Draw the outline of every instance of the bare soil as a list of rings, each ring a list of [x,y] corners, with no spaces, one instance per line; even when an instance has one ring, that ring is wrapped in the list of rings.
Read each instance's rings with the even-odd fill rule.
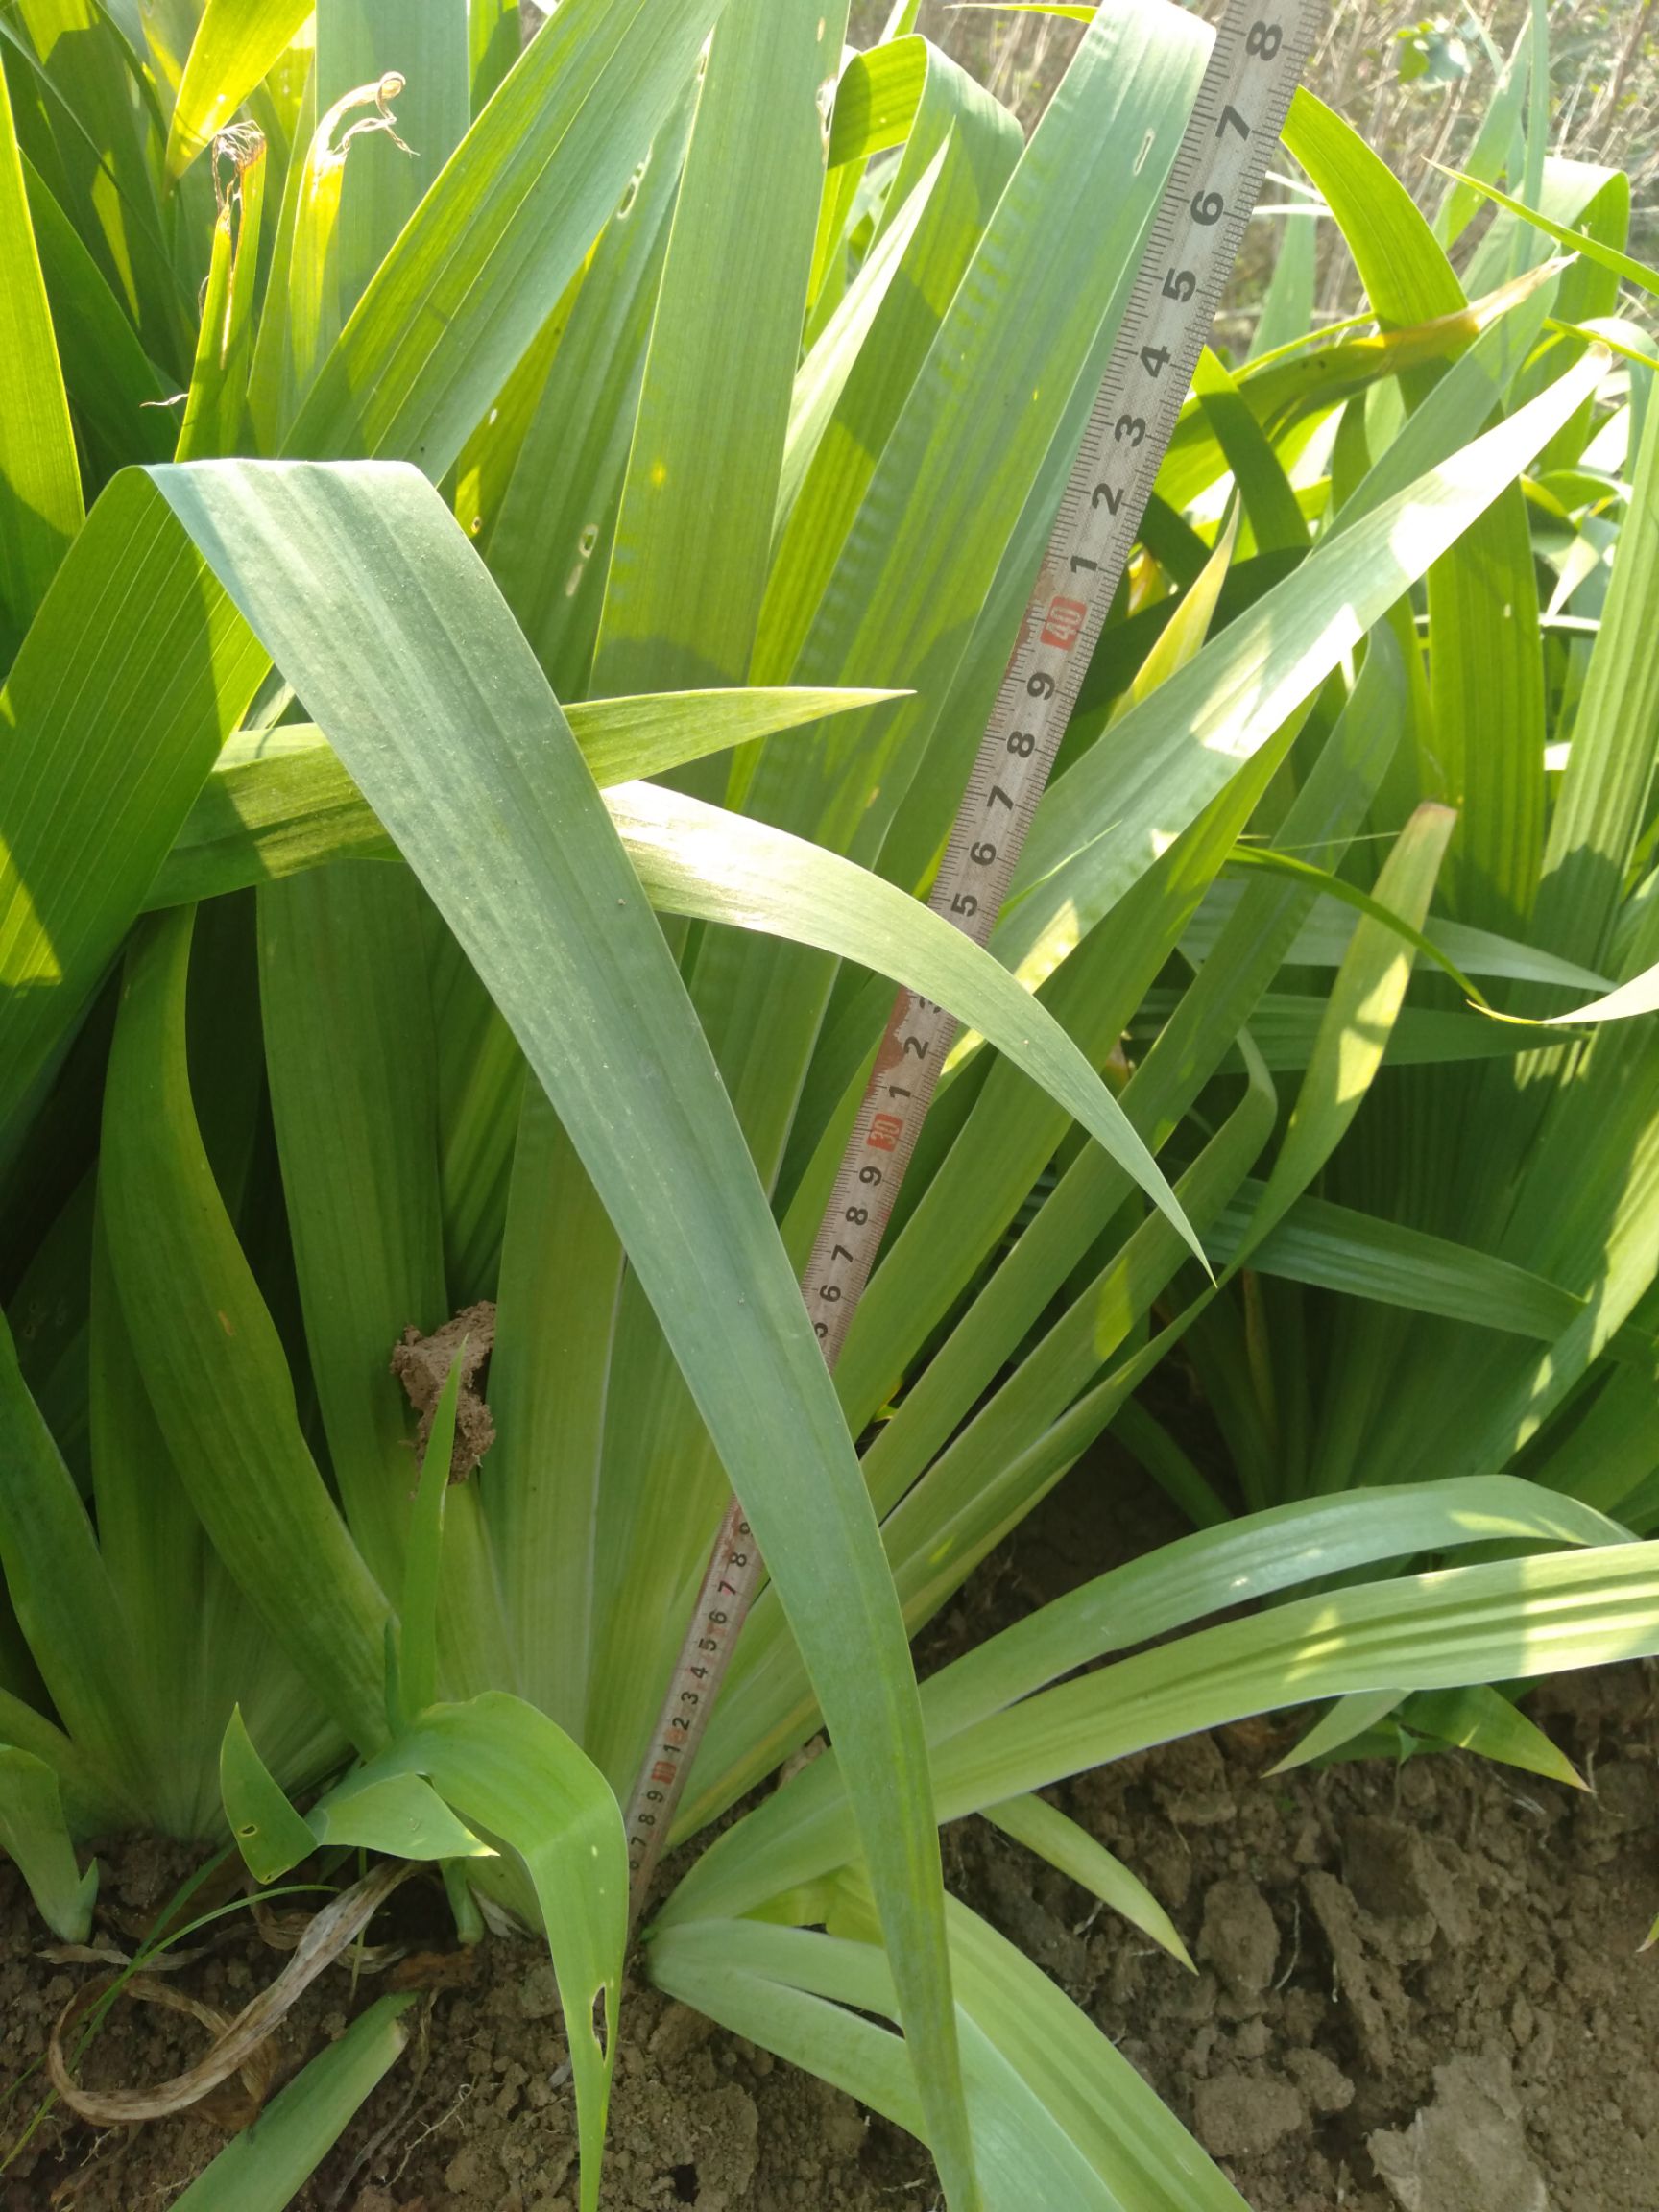
[[[1050,1972],[1172,2104],[1260,2212],[1656,2212],[1659,2191],[1659,1955],[1638,1951],[1659,1906],[1659,1682],[1647,1665],[1562,1679],[1529,1706],[1595,1784],[1588,1795],[1458,1754],[1266,1777],[1292,1731],[1263,1724],[1187,1741],[1071,1782],[1055,1798],[1148,1881],[1172,1912],[1199,1964],[1191,1976],[1066,1880],[975,1819],[946,1832],[950,1882]],[[425,1990],[418,2035],[299,2202],[317,2212],[574,2212],[573,2117],[552,1969],[531,1946],[493,1938],[457,1955],[437,1895],[409,1884],[388,1915],[411,1954],[373,1978],[331,1969],[291,2021],[279,2066],[289,2073],[396,1977]],[[608,2212],[930,2212],[938,2195],[920,2147],[845,2098],[640,1985],[627,1992],[604,2202]],[[240,2117],[233,2104],[133,2131],[97,2134],[50,2113],[0,2177],[0,2212],[135,2212],[171,2203]],[[1169,1529],[1145,1500],[1126,1519],[1097,1473],[1072,1478],[929,1637],[925,1665]],[[0,2145],[13,2144],[41,2101],[38,2062],[52,2018],[95,1967],[54,1957],[12,1872],[0,1867]],[[87,2060],[86,2079],[100,2082],[158,2080],[197,2056],[200,2032],[172,2014],[131,2006],[116,2011]],[[98,1941],[125,1946],[171,1892],[186,1862],[151,1843],[125,1843],[108,1855]],[[183,1977],[196,1993],[232,2012],[282,1964],[238,1914]]]

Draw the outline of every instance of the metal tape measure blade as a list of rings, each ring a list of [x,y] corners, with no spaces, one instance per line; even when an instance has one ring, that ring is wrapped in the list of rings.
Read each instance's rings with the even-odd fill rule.
[[[1056,521],[928,902],[963,933],[986,944],[1137,535],[1142,516],[1324,9],[1320,0],[1230,0],[1157,209],[1112,355],[1057,512]],[[956,1025],[944,1008],[903,990],[899,993],[801,1285],[825,1358],[833,1366],[869,1277]],[[636,1911],[651,1877],[738,1630],[762,1576],[758,1551],[735,1501],[724,1520],[626,1826]]]

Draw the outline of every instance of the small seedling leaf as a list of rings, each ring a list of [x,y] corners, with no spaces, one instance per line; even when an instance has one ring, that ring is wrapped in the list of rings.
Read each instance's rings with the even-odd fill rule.
[[[258,1756],[237,1705],[232,1712],[220,1745],[220,1791],[233,1838],[249,1870],[261,1883],[273,1881],[305,1859],[316,1846],[317,1838]]]
[[[92,1861],[83,1875],[78,1866],[62,1806],[58,1775],[45,1761],[20,1748],[0,1744],[0,1845],[15,1862],[43,1918],[64,1942],[83,1943],[87,1939],[98,1885],[98,1862]]]

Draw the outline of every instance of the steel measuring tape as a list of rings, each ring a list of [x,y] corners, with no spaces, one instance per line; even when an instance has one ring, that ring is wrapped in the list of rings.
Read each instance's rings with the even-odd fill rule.
[[[979,945],[987,942],[1121,575],[1324,10],[1323,0],[1229,0],[1142,254],[1140,269],[928,904]],[[801,1284],[826,1360],[833,1368],[865,1286],[957,1024],[942,1006],[900,989]],[[643,1770],[626,1815],[632,1903],[638,1912],[740,1627],[760,1584],[763,1564],[740,1505],[734,1499],[722,1523]]]

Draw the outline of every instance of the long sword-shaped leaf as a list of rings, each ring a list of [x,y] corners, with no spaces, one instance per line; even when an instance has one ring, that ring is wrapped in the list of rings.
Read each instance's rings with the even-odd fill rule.
[[[1574,228],[1555,222],[1480,179],[1453,168],[1444,172],[1458,184],[1505,210],[1620,276],[1623,280],[1648,293],[1659,294],[1659,270]]]
[[[64,551],[83,520],[81,490],[71,424],[40,263],[36,247],[9,94],[0,80],[0,655],[7,656],[31,620]]]
[[[314,725],[287,724],[275,731],[235,735],[223,746],[145,902],[153,910],[271,880],[339,858],[390,856],[396,850],[339,760]],[[591,773],[602,786],[627,782],[751,740],[879,702],[893,694],[857,690],[757,689],[649,696],[571,704],[565,711]]]
[[[734,680],[748,671],[766,570],[824,175],[824,147],[814,92],[840,49],[846,7],[776,9],[769,0],[733,0],[715,32],[700,94],[655,315],[605,592],[591,682],[600,690]],[[607,1598],[597,1619],[589,1740],[613,1773],[638,1767],[670,1655],[685,1548],[712,1513],[721,1479],[655,1319],[633,1288],[624,1286],[611,1368],[599,1559]],[[729,763],[715,758],[674,781],[707,798],[723,793]],[[641,1621],[660,1623],[660,1648],[642,1641]]]
[[[166,164],[169,177],[180,177],[284,52],[311,13],[311,0],[208,0],[192,42],[169,125]]]
[[[922,82],[919,107],[898,175],[890,185],[880,233],[845,307],[811,354],[796,386],[796,417],[781,493],[779,542],[757,650],[757,667],[791,667],[843,547],[844,540],[939,327],[1022,147],[1018,123],[980,85],[924,40],[915,37],[850,64],[838,94],[836,119],[858,79],[902,54]],[[902,259],[867,308],[859,297],[896,248]],[[857,351],[848,359],[844,338],[857,337]]]
[[[271,1094],[289,1230],[315,1384],[343,1508],[367,1565],[389,1593],[399,1588],[413,1469],[408,1404],[390,1368],[391,1351],[407,1326],[428,1334],[447,1319],[439,1206],[433,1037],[425,978],[411,955],[421,928],[418,891],[404,872],[332,868],[263,890],[259,903],[259,989]]]
[[[819,7],[777,7],[774,0],[731,0],[713,38],[685,160],[685,180],[663,270],[595,652],[594,686],[613,692],[741,680],[748,669],[765,575],[823,176],[823,138],[813,94],[834,65],[846,18],[845,0]],[[716,796],[720,785],[704,780],[704,796]]]
[[[1310,1064],[1267,1183],[1251,1236],[1264,1235],[1282,1218],[1333,1152],[1359,1108],[1375,1077],[1411,975],[1412,949],[1382,922],[1367,914],[1361,918],[1328,1001]],[[1454,825],[1452,810],[1427,803],[1408,821],[1377,879],[1377,900],[1417,927],[1424,918]]]
[[[145,1816],[166,1834],[182,1839],[211,1837],[220,1823],[215,1757],[229,1713],[240,1700],[272,1766],[284,1780],[300,1786],[344,1748],[255,1611],[249,1607],[215,1554],[172,1462],[136,1362],[101,1230],[94,1246],[90,1321],[90,1426],[99,1547],[125,1637],[121,1667],[123,1694],[133,1709],[129,1723],[145,1776]]]
[[[1529,527],[1519,485],[1510,483],[1428,573],[1428,601],[1436,649],[1429,659],[1435,742],[1424,795],[1445,799],[1461,810],[1449,869],[1454,906],[1463,919],[1509,928],[1531,909],[1543,842],[1544,676]],[[1456,310],[1461,291],[1429,225],[1379,157],[1342,120],[1303,90],[1287,131],[1294,149],[1344,226],[1373,305],[1382,318],[1407,325]],[[1422,398],[1432,373],[1421,369],[1401,380],[1408,401]]]
[[[146,349],[156,361],[178,367],[188,357],[187,285],[171,262],[161,233],[156,192],[146,142],[150,122],[146,100],[150,88],[109,12],[86,0],[17,0],[0,22],[0,37],[36,72],[57,150],[56,168],[66,194],[64,204],[100,263],[125,299]],[[41,159],[49,153],[32,132]]]
[[[962,1734],[941,1750],[935,1771],[942,1804],[953,1807],[1013,1771],[1049,1779],[1171,1737],[1293,1702],[1387,1687],[1436,1690],[1512,1677],[1531,1677],[1651,1653],[1659,1643],[1659,1545],[1623,1544],[1429,1574],[1294,1601],[1259,1618],[1205,1629],[1142,1662],[1132,1659],[1035,1698]]]
[[[1549,1279],[1472,1247],[1318,1198],[1300,1198],[1260,1243],[1255,1242],[1249,1214],[1262,1194],[1261,1186],[1244,1185],[1232,1211],[1207,1233],[1207,1244],[1219,1264],[1247,1250],[1251,1268],[1342,1293],[1551,1342],[1568,1329],[1583,1310],[1584,1301]]]
[[[1236,2193],[1229,2182],[1105,2035],[1021,1950],[954,1899],[948,1917],[952,1959],[960,1984],[962,2011],[998,2054],[1020,2089],[1007,2097],[1010,2115],[1036,2106],[1025,2123],[1033,2136],[1070,2144],[1113,2204],[1139,2212],[1237,2212]],[[854,1924],[863,1932],[869,1914],[859,1894]]]
[[[95,1769],[106,1801],[118,1803],[125,1821],[144,1800],[139,1717],[128,1709],[130,1683],[122,1665],[123,1634],[119,1601],[105,1570],[88,1517],[19,1372],[11,1332],[0,1321],[0,1557],[9,1592],[58,1711],[86,1764]],[[0,1735],[38,1754],[44,1745],[15,1734],[0,1712]]]
[[[382,1660],[390,1608],[346,1529],[303,1440],[283,1349],[225,1209],[197,1127],[185,1050],[185,984],[194,912],[186,910],[145,925],[130,952],[106,1099],[101,1162],[101,1202],[116,1284],[130,1336],[171,1456],[214,1546],[278,1644],[289,1652],[323,1708],[361,1749],[374,1748],[386,1735]]]
[[[800,682],[902,670],[918,696],[878,729],[854,733],[822,756],[762,756],[745,800],[746,810],[861,859],[873,859],[917,766],[998,569],[999,556],[1068,425],[1073,441],[1103,364],[1100,357],[1202,68],[1202,34],[1180,12],[1104,11],[1078,52],[998,200],[870,476],[792,670]],[[764,1177],[772,1181],[833,972],[803,951],[714,944],[698,963],[693,991]],[[1041,515],[1030,545],[1031,566],[1013,579],[1007,653],[1050,516]],[[1069,453],[1052,480],[1056,498]]]
[[[829,950],[909,984],[950,1007],[1079,1119],[1196,1245],[1163,1175],[1109,1092],[1046,1008],[968,939],[908,896],[838,855],[689,797],[641,781],[613,787],[604,802],[650,902],[658,910],[733,925]],[[385,836],[362,802],[345,807],[344,830],[332,795],[347,781],[333,753],[313,743],[298,758],[325,770],[324,790],[310,795],[326,813],[330,841],[306,853],[310,862],[380,848]],[[150,902],[222,890],[251,879],[252,839],[219,839],[214,866],[172,873]],[[344,1186],[332,1200],[332,1212],[349,1208],[350,1193]],[[269,764],[278,770],[298,757],[277,751]]]
[[[1540,939],[1555,951],[1594,961],[1604,956],[1618,900],[1647,806],[1653,760],[1653,732],[1659,721],[1659,655],[1653,651],[1653,609],[1659,602],[1659,409],[1649,404],[1611,582],[1575,727],[1575,738],[1547,840],[1537,917]]]
[[[893,1776],[921,1773],[920,1719],[902,1623],[845,1424],[760,1189],[669,954],[543,677],[485,572],[434,492],[410,469],[366,463],[339,468],[219,464],[154,471],[154,482],[315,714],[489,984],[611,1211],[762,1544],[851,1772],[939,2157],[957,2203],[974,2201],[943,1940],[937,1843],[926,1792],[895,1791]]]
[[[952,1957],[959,1964],[964,2061],[975,2112],[984,2124],[986,2198],[995,2212],[1065,2205],[1068,2212],[1241,2212],[1241,2200],[1142,2079],[1037,1967],[953,1900],[949,1910]],[[730,2027],[855,2094],[910,2130],[920,2132],[915,2087],[901,2046],[860,2014],[892,2017],[894,2002],[858,1884],[843,1881],[833,1935],[746,1921],[701,1920],[663,1931],[653,1944],[653,1972],[663,1986]]]
[[[1209,798],[1319,685],[1364,633],[1491,502],[1599,381],[1607,357],[1593,352],[1537,399],[1317,551],[1192,661],[1114,727],[1045,795],[1015,879],[1015,898],[993,941],[1004,962],[1037,977],[1046,974]]]
[[[341,871],[266,890],[260,901],[261,987],[276,1128],[312,1366],[342,1494],[373,1572],[392,1589],[406,1491],[407,1409],[387,1363],[388,1347],[410,1326],[431,1330],[447,1312],[438,1137],[439,1094],[427,977],[413,955],[423,919],[414,886],[377,871]],[[407,148],[378,130],[364,134],[339,180],[339,220],[330,273],[342,311],[349,309],[466,131],[471,106],[466,0],[317,0],[316,106],[325,114],[362,84],[395,84]],[[508,1673],[477,1490],[467,1488],[445,1519],[441,1553],[410,1552],[431,1569],[447,1693],[466,1695]]]
[[[741,924],[830,951],[904,979],[967,1021],[966,993],[995,1009],[995,1026],[982,1033],[1073,1115],[1130,1173],[1191,1244],[1196,1239],[1155,1162],[1082,1053],[1036,999],[1020,989],[994,961],[981,962],[962,933],[899,890],[830,853],[694,800],[643,783],[619,787],[608,795],[608,806],[653,903],[675,911]]]
[[[1194,1972],[1192,1960],[1171,1919],[1145,1886],[1092,1835],[1040,1796],[1029,1794],[984,1808],[984,1818],[1085,1887]]]
[[[49,300],[64,385],[85,445],[89,487],[133,460],[166,460],[174,449],[177,421],[168,404],[170,386],[147,355],[106,277],[65,212],[27,157],[23,165],[31,216]]]
[[[931,1678],[925,1700],[940,1803],[954,1815],[1180,1734],[1286,1704],[1359,1690],[1436,1688],[1553,1671],[1652,1650],[1659,1642],[1659,1613],[1652,1604],[1659,1546],[1607,1540],[1619,1532],[1602,1515],[1509,1479],[1404,1486],[1282,1507],[1189,1537],[1051,1603]],[[849,1860],[854,1838],[830,1754],[729,1831],[693,1867],[660,1915],[663,1926],[712,1912],[739,1911]],[[1047,1690],[1041,1687],[1097,1656],[1258,1595],[1424,1548],[1483,1542],[1495,1537],[1579,1544],[1582,1549],[1366,1584],[1262,1610]]]
[[[266,662],[227,600],[180,539],[147,487],[131,479],[108,492],[57,572],[0,698],[0,1159],[15,1130],[13,1119],[66,1038],[112,957],[228,731],[246,708]]]
[[[413,1992],[381,1998],[351,2023],[343,2035],[313,2058],[249,2128],[235,2136],[176,2201],[179,2212],[283,2212],[376,2085],[406,2047],[411,2030],[405,2016],[417,1999]]]
[[[427,974],[415,952],[423,920],[415,883],[376,869],[331,869],[265,889],[259,900],[259,980],[272,1108],[313,1377],[349,1527],[386,1591],[428,1591],[432,1615],[406,1625],[399,1665],[417,1674],[406,1694],[424,1705],[436,1696],[438,1593],[442,1587],[445,1691],[458,1697],[509,1678],[500,1656],[500,1621],[474,1486],[465,1489],[429,1547],[413,1536],[405,1574],[400,1540],[407,1522],[409,1410],[386,1357],[406,1329],[436,1330],[448,1311],[438,1160],[438,1076]],[[397,98],[400,133],[357,125],[335,137],[345,163],[331,172],[337,224],[325,248],[329,307],[347,315],[466,130],[472,104],[465,0],[316,0],[315,109],[327,118],[370,85]]]
[[[653,314],[679,191],[695,88],[688,87],[662,123],[583,268],[579,291],[519,449],[485,550],[493,572],[560,699],[570,700],[586,688],[637,407]]]
[[[699,48],[721,12],[723,0],[565,0],[472,128],[364,292],[293,427],[288,449],[316,456],[364,452],[408,457],[435,480],[452,464],[472,428],[555,304],[626,187],[630,174],[690,77]]]
[[[574,1736],[583,1737],[591,1672],[610,1350],[625,1265],[614,1226],[539,1084],[528,1080],[517,1125],[499,1275],[496,1337],[491,1367],[490,1403],[500,1433],[492,1454],[486,1496],[503,1603],[523,1693]]]

